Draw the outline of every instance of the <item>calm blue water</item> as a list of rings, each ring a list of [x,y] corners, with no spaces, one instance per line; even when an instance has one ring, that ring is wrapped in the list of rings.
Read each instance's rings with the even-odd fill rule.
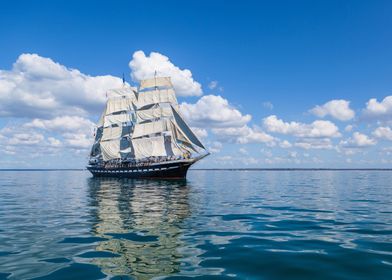
[[[158,181],[135,181],[124,179],[93,179],[86,171],[72,171],[0,172],[0,279],[146,279],[157,278],[180,279],[197,276],[208,279],[392,279],[392,171],[199,171],[189,171],[188,181],[182,182]]]

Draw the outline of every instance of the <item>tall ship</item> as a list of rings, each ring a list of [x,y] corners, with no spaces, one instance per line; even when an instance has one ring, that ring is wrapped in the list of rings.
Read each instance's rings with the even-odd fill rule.
[[[124,84],[122,88],[109,90],[107,94],[107,103],[95,130],[95,140],[91,149],[89,161],[87,168],[94,176],[109,177],[144,178],[185,178],[190,166],[209,154],[205,147],[181,116],[175,93],[170,77],[155,77],[150,79],[141,80],[138,89]]]

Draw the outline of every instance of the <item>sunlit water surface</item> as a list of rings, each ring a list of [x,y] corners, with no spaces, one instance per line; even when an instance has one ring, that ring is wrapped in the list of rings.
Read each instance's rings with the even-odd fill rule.
[[[0,279],[144,279],[159,278],[180,279],[197,276],[201,278],[218,279],[392,279],[392,171],[205,171],[195,170],[189,172],[187,181],[136,181],[125,179],[94,179],[86,171],[0,171]]]

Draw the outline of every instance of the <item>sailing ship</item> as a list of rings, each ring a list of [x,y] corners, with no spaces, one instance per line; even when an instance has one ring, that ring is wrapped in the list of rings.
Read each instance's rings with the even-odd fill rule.
[[[185,121],[181,115],[173,86],[170,77],[158,77],[155,74],[155,78],[141,80],[138,88],[132,87],[123,83],[123,88],[108,90],[107,95],[107,103],[95,130],[95,140],[91,149],[89,161],[87,168],[94,176],[107,177],[148,178],[185,178],[190,166],[209,154],[205,147]]]

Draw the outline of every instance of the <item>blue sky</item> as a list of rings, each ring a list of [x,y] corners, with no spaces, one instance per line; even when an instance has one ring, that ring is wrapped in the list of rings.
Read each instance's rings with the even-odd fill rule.
[[[208,126],[208,119],[203,127],[208,131],[204,139],[216,152],[199,167],[337,167],[390,167],[392,160],[390,155],[392,108],[388,100],[383,103],[383,99],[391,95],[392,78],[392,3],[388,1],[189,1],[48,1],[10,1],[0,3],[0,68],[4,73],[0,78],[0,101],[8,105],[17,94],[5,86],[14,64],[22,54],[35,54],[92,77],[106,75],[121,77],[123,71],[131,83],[129,63],[134,53],[140,50],[148,57],[152,51],[166,56],[174,66],[191,71],[193,80],[202,86],[203,95],[183,94],[179,101],[195,105],[202,96],[219,96],[228,102],[228,108],[239,111],[242,116],[251,115],[251,120],[230,128],[238,131],[243,125],[271,136],[274,140],[260,136],[248,137],[246,141],[222,136],[224,132]],[[18,119],[15,109],[13,114],[3,112],[0,117],[1,152],[7,151],[0,159],[0,167],[31,166],[25,155],[29,150],[25,149],[23,159],[19,150],[9,146],[23,146],[24,140],[12,141],[15,126],[19,127],[36,119],[49,121],[59,116],[76,116],[95,121],[98,110],[89,109],[84,116],[70,111],[39,115],[28,103],[24,112],[35,112]],[[49,157],[35,156],[34,167],[83,167],[86,151],[74,147],[68,152],[55,152]],[[328,121],[337,127],[337,131],[322,132],[321,135],[308,134],[319,125],[310,125],[315,121]],[[42,134],[45,142],[50,137],[64,143],[63,135],[55,129],[34,126]],[[322,112],[309,111],[332,100],[342,100],[350,103],[332,103]],[[342,114],[352,111],[356,114],[348,120],[337,119],[335,113],[340,110]],[[21,66],[12,72],[24,71],[24,66],[33,64],[22,61]],[[377,98],[376,106],[366,107],[371,98]],[[189,122],[195,126],[196,121],[190,116]],[[90,109],[94,105],[82,100]],[[68,159],[66,163],[60,160],[64,157]],[[212,97],[205,101],[215,102]]]

